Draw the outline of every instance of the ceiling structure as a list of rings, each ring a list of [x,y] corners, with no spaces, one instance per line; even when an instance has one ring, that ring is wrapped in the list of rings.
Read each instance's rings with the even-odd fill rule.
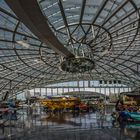
[[[134,86],[138,87],[140,83],[140,34],[139,30],[140,22],[140,0],[13,0],[1,0],[0,3],[0,92],[2,93],[12,88],[16,92],[28,88],[33,88],[45,84],[49,84],[58,82],[78,80],[120,80],[124,83],[134,87]],[[94,63],[95,67],[87,71],[75,73],[60,69],[61,62],[69,60],[71,58],[76,58],[78,57],[83,57],[87,58]]]

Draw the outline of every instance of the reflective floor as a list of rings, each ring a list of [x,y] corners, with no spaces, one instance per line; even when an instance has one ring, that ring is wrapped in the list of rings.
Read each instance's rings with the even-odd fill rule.
[[[11,122],[11,124],[3,127],[1,125],[0,134],[0,139],[2,140],[6,139],[21,140],[140,140],[140,125],[138,124],[128,124],[122,125],[120,126],[117,122],[113,122],[113,121],[110,114],[102,115],[101,115],[97,113],[79,113],[72,114],[74,113],[52,114],[54,115],[41,113],[41,115],[38,114],[30,116],[25,113],[22,116],[19,120],[15,122]]]

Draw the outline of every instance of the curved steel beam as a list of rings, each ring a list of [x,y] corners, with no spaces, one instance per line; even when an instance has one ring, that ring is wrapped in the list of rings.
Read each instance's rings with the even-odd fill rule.
[[[48,24],[47,20],[41,11],[39,6],[37,2],[37,0],[6,0],[6,2],[9,6],[19,18],[32,32],[33,33],[44,43],[45,43],[51,47],[54,51],[61,55],[65,57],[74,57],[74,56],[68,49],[63,46],[55,36],[51,30]]]

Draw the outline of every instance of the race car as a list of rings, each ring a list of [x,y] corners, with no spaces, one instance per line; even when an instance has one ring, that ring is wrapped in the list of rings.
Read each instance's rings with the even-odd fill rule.
[[[120,111],[119,117],[120,118],[118,118],[120,122],[125,121],[130,121],[135,122],[136,121],[140,121],[140,113],[138,112],[132,112],[126,111],[122,111],[121,113]]]

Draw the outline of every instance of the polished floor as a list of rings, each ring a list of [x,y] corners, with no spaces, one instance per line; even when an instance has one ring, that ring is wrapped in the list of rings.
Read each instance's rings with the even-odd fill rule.
[[[78,113],[80,114],[74,113],[76,114],[69,113],[57,114],[53,115],[41,113],[41,115],[33,115],[31,116],[26,114],[22,114],[22,118],[17,122],[11,122],[12,125],[1,128],[0,133],[0,140],[5,140],[9,139],[18,140],[140,140],[140,125],[136,124],[128,124],[122,125],[120,126],[117,122],[113,122],[113,121],[110,114],[102,115],[101,115],[97,113]]]

